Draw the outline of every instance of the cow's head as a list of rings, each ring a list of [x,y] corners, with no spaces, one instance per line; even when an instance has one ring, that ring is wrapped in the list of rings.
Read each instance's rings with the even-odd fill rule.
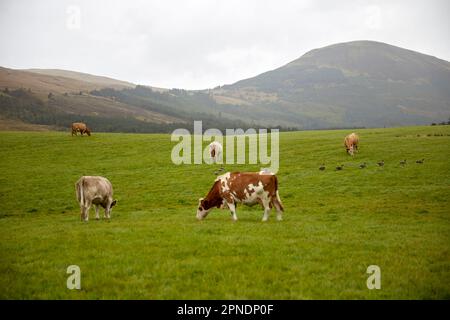
[[[200,197],[197,211],[197,219],[200,220],[204,219],[208,214],[212,207],[207,199],[201,198]]]
[[[347,148],[348,155],[349,153],[352,157],[354,154],[354,147],[352,144],[351,146]]]
[[[91,136],[91,132],[89,128],[86,128],[85,132],[86,132],[88,136]]]
[[[117,204],[117,200],[113,200],[109,206],[105,211],[106,211],[106,215],[107,219],[110,219],[112,208],[114,206]]]

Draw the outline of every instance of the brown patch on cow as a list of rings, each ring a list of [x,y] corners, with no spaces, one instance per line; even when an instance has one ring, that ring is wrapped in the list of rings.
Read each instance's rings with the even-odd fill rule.
[[[222,199],[220,195],[220,185],[219,181],[216,181],[210,190],[207,196],[202,200],[200,204],[200,208],[203,208],[204,210],[208,210],[214,207],[220,208],[220,207],[222,203]]]

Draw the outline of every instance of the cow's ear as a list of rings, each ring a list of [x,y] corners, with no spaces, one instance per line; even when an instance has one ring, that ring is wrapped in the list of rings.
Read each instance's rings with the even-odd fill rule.
[[[110,208],[111,208],[116,205],[117,201],[118,200],[115,200],[111,203]]]
[[[208,209],[209,205],[209,201],[207,200],[203,200],[202,203],[202,205],[204,209]]]

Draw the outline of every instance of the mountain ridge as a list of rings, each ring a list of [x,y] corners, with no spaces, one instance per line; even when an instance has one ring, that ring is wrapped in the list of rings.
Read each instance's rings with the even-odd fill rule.
[[[244,107],[250,100],[253,106],[266,107],[270,105],[292,115],[291,119],[286,122],[301,124],[300,115],[315,122],[318,127],[331,127],[335,125],[380,126],[389,125],[422,124],[450,115],[450,63],[442,59],[383,43],[371,41],[353,41],[346,43],[340,43],[309,51],[300,57],[276,69],[222,87],[216,91],[220,98],[232,97],[240,98]],[[376,109],[387,116],[375,115],[369,106]],[[272,102],[264,94],[271,94]]]
[[[121,118],[129,122],[126,130],[132,130],[133,124],[144,131],[146,123],[173,124],[185,124],[197,119],[207,119],[211,125],[250,126],[277,126],[300,129],[320,129],[344,127],[368,127],[425,124],[447,120],[450,115],[450,62],[411,50],[376,41],[363,40],[335,44],[311,50],[280,67],[237,82],[212,89],[199,90],[168,89],[137,85],[125,81],[73,71],[54,69],[38,69],[16,70],[0,67],[0,89],[29,89],[28,95],[36,96],[38,105],[44,105],[67,121],[85,116],[94,121],[98,120],[104,130],[113,130],[106,124],[113,115],[117,124]],[[20,117],[20,112],[14,108],[14,103],[19,105],[24,101],[3,92],[0,101],[0,109],[2,118]],[[47,122],[35,124],[54,125],[46,115]],[[17,120],[28,122],[30,118],[24,117]],[[8,108],[2,108],[2,102],[7,104]],[[27,112],[32,112],[33,108],[28,106]],[[44,107],[39,112],[47,112]]]

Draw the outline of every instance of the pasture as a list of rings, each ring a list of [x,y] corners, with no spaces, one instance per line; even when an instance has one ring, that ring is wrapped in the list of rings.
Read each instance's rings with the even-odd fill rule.
[[[285,208],[284,221],[277,222],[273,211],[268,222],[261,223],[262,209],[258,206],[237,208],[238,222],[233,223],[227,210],[214,209],[204,221],[197,221],[195,217],[198,198],[205,196],[212,185],[218,165],[173,165],[170,158],[173,143],[169,135],[93,133],[91,137],[71,137],[69,132],[0,132],[0,299],[450,299],[450,125],[380,129],[355,130],[361,137],[359,153],[353,158],[346,155],[342,143],[347,130],[280,133],[280,168],[278,173],[280,194]],[[117,203],[112,212],[112,221],[96,220],[92,209],[89,223],[81,222],[73,184],[83,175],[103,175],[112,182]],[[81,290],[66,289],[67,267],[74,264],[81,267]],[[381,269],[381,290],[369,290],[366,285],[368,265],[378,265]],[[226,171],[258,171],[259,165],[225,165]],[[377,167],[376,162],[384,159],[384,168]],[[367,169],[358,169],[361,162],[367,162]],[[399,161],[407,158],[407,165],[401,168]],[[335,171],[335,166],[344,164],[343,171]],[[415,160],[425,158],[424,164],[416,164]],[[327,170],[317,170],[324,161]]]

